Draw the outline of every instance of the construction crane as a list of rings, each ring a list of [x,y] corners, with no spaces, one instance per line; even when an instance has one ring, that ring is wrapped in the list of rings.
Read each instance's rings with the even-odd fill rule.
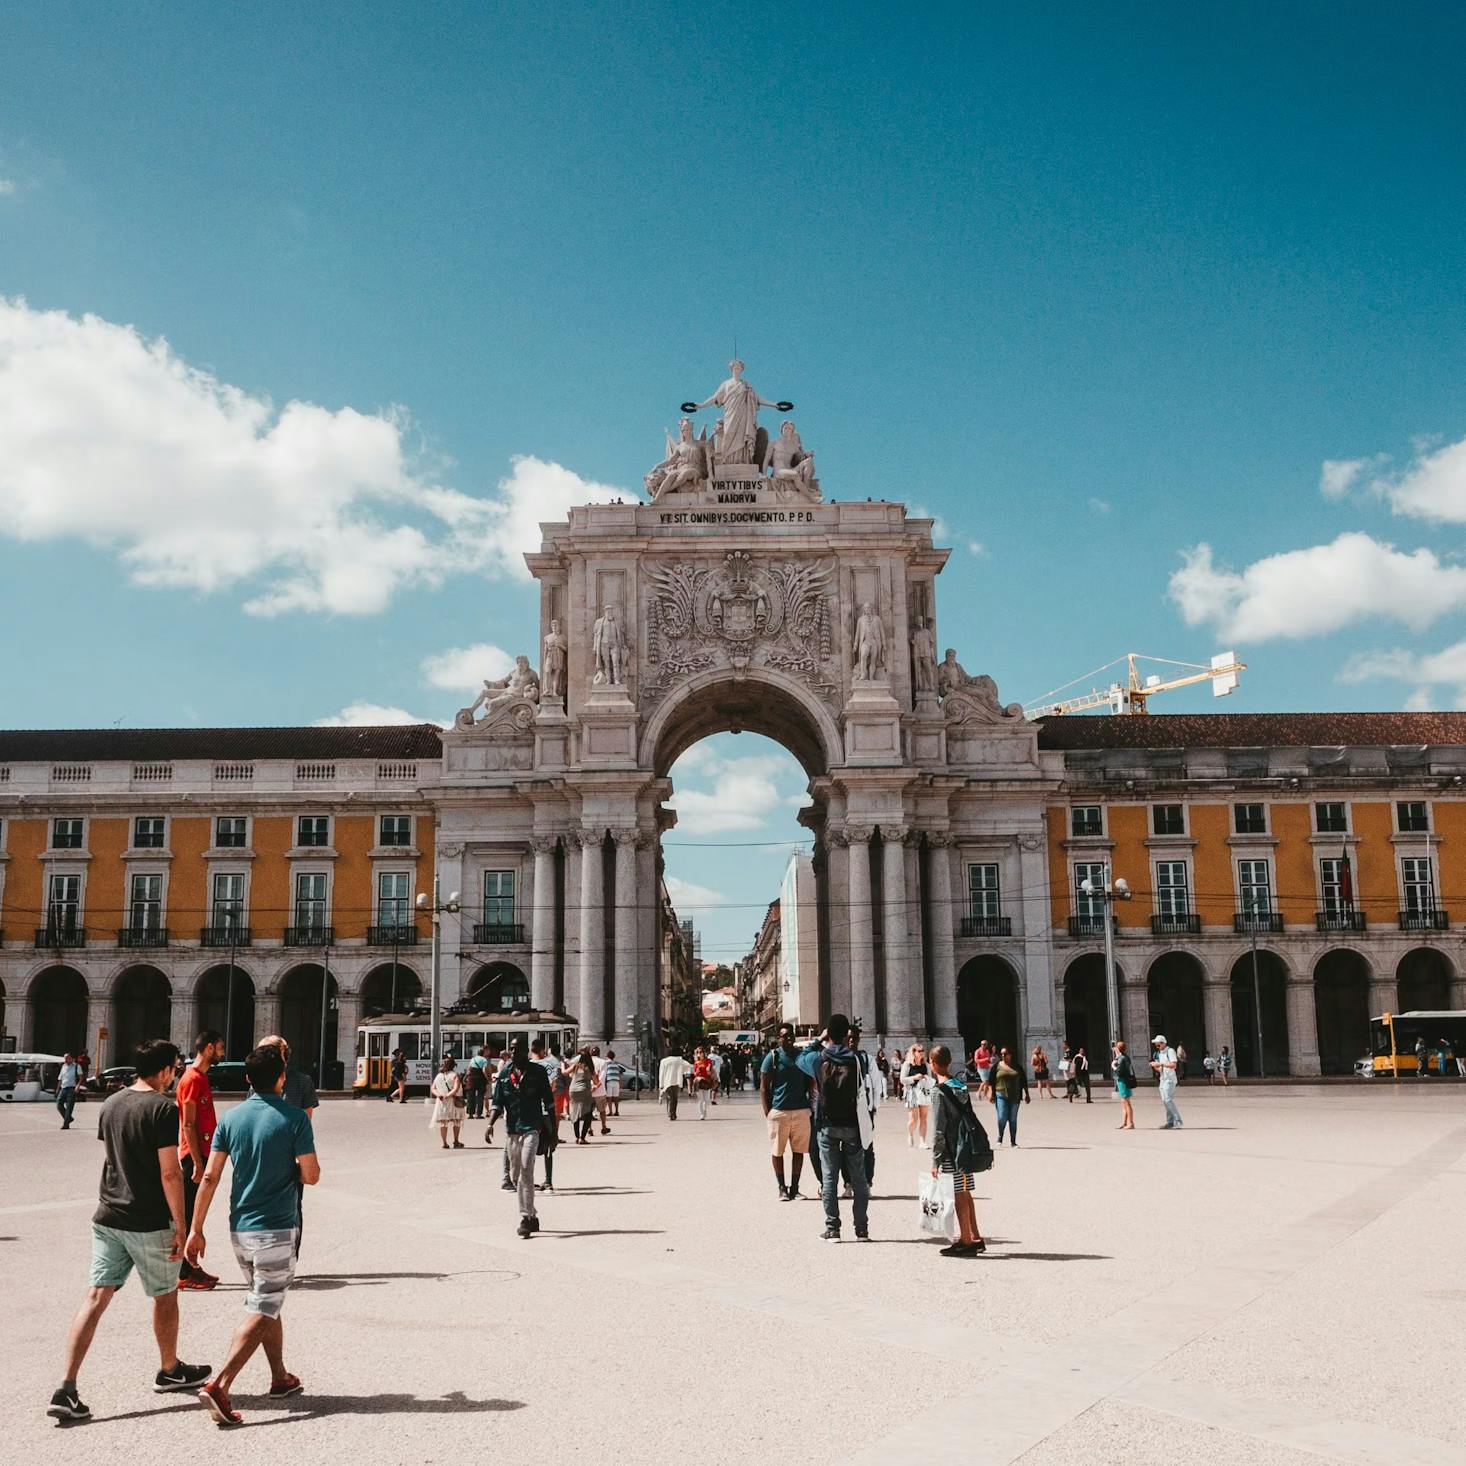
[[[1214,655],[1209,665],[1180,662],[1131,652],[1043,695],[1050,700],[1065,687],[1094,678],[1123,664],[1126,669],[1125,681],[1116,680],[1103,690],[1096,687],[1085,693],[1025,706],[1025,717],[1030,720],[1081,712],[1107,707],[1117,715],[1143,715],[1148,713],[1148,699],[1156,694],[1210,680],[1214,697],[1226,696],[1235,691],[1246,665],[1237,660],[1234,651]],[[1180,675],[1141,674],[1137,662],[1155,663],[1167,668],[1180,669]]]

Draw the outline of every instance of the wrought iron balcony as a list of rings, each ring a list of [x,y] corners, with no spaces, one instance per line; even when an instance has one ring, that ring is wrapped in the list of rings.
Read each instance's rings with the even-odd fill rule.
[[[1152,934],[1156,936],[1179,935],[1198,935],[1201,931],[1201,919],[1198,913],[1174,913],[1170,914],[1153,914],[1150,919]]]
[[[1398,914],[1399,929],[1403,931],[1446,931],[1449,926],[1449,915],[1444,909],[1429,908],[1427,909],[1401,910]]]
[[[419,936],[416,926],[408,923],[390,923],[369,926],[367,940],[369,945],[380,946],[399,946],[414,945],[418,942]]]
[[[1068,935],[1074,938],[1103,936],[1105,916],[1099,913],[1080,915],[1071,915],[1067,920]],[[1112,930],[1118,929],[1112,926]]]
[[[524,928],[522,924],[514,923],[477,923],[473,929],[473,940],[475,944],[508,945],[522,944],[524,940]]]
[[[1335,911],[1316,911],[1316,929],[1320,932],[1364,932],[1367,925],[1364,913],[1342,909]]]
[[[86,945],[85,929],[80,925],[58,924],[36,929],[34,944],[36,948],[80,948]]]
[[[320,924],[309,924],[286,927],[284,933],[284,945],[290,947],[328,947],[334,945],[334,927]]]
[[[1009,937],[1012,933],[1011,917],[1003,916],[970,915],[961,917],[959,935],[964,938],[1001,937]]]
[[[119,929],[117,935],[117,945],[122,948],[157,948],[166,947],[169,943],[168,928],[157,925],[135,925]]]
[[[214,948],[246,947],[251,945],[252,937],[251,927],[237,924],[225,923],[202,928],[200,932],[200,946]]]
[[[1284,929],[1282,914],[1275,912],[1254,910],[1234,912],[1234,933],[1245,935],[1255,932],[1264,933],[1282,933]]]

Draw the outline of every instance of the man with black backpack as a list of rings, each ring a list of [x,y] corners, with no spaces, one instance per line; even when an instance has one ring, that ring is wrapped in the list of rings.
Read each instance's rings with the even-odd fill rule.
[[[818,1134],[822,1191],[826,1224],[822,1239],[836,1243],[841,1239],[839,1187],[842,1176],[852,1193],[855,1236],[858,1241],[869,1241],[868,1228],[869,1183],[866,1176],[865,1151],[871,1140],[872,1128],[862,1067],[848,1044],[851,1024],[845,1015],[836,1013],[830,1016],[823,1033],[801,1053],[799,1064],[818,1086],[823,1122]]]

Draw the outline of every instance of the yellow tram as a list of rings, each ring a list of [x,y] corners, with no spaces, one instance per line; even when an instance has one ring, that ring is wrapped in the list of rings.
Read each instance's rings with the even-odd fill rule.
[[[578,1036],[577,1020],[565,1014],[530,1011],[512,1013],[462,1012],[445,1013],[440,1022],[442,1052],[454,1059],[460,1074],[480,1047],[495,1055],[506,1052],[517,1037],[529,1042],[542,1037],[551,1051],[565,1056],[576,1051]],[[431,1049],[431,1025],[426,1009],[403,1014],[385,1014],[367,1019],[358,1027],[354,1084],[355,1090],[380,1093],[390,1089],[393,1051],[401,1048],[407,1065],[407,1085],[425,1089],[436,1070]]]

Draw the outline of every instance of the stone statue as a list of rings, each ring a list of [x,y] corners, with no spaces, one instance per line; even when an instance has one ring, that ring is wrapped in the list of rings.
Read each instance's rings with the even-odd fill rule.
[[[875,681],[884,662],[884,634],[882,620],[870,603],[866,602],[861,605],[859,617],[856,624],[854,642],[855,666],[855,679],[861,681]]]
[[[516,656],[514,669],[503,679],[485,679],[481,691],[473,704],[459,712],[455,720],[457,727],[474,727],[476,711],[483,706],[485,721],[504,705],[516,701],[537,702],[540,695],[540,686],[526,655]]]
[[[805,451],[793,420],[786,420],[781,424],[780,435],[771,441],[768,455],[772,471],[772,477],[776,485],[791,487],[806,495],[813,496],[815,481],[814,456]]]
[[[709,443],[706,434],[694,438],[691,420],[685,417],[680,420],[678,437],[674,440],[669,434],[666,440],[667,456],[644,477],[644,484],[653,500],[666,493],[705,481],[710,477],[708,454]]]
[[[919,694],[936,692],[936,652],[934,635],[924,617],[917,616],[912,637],[912,647],[915,691]]]
[[[691,405],[692,410],[713,406],[722,407],[723,413],[716,430],[716,455],[719,462],[733,464],[750,464],[756,461],[754,451],[758,431],[757,414],[761,406],[786,410],[791,405],[763,400],[752,386],[743,379],[744,362],[736,358],[729,365],[731,376],[705,401]]]
[[[979,707],[990,718],[1018,719],[1023,717],[1023,706],[1016,702],[1005,705],[1001,703],[996,682],[989,675],[970,676],[956,659],[955,649],[947,648],[943,662],[937,667],[937,688],[944,699],[954,693],[960,693]]]
[[[608,684],[624,687],[630,657],[628,643],[616,607],[608,605],[593,626],[593,653],[597,669],[592,681],[596,685]]]
[[[564,697],[567,642],[561,631],[561,622],[557,619],[551,619],[549,633],[544,637],[542,657],[542,693],[544,697],[558,699]]]

